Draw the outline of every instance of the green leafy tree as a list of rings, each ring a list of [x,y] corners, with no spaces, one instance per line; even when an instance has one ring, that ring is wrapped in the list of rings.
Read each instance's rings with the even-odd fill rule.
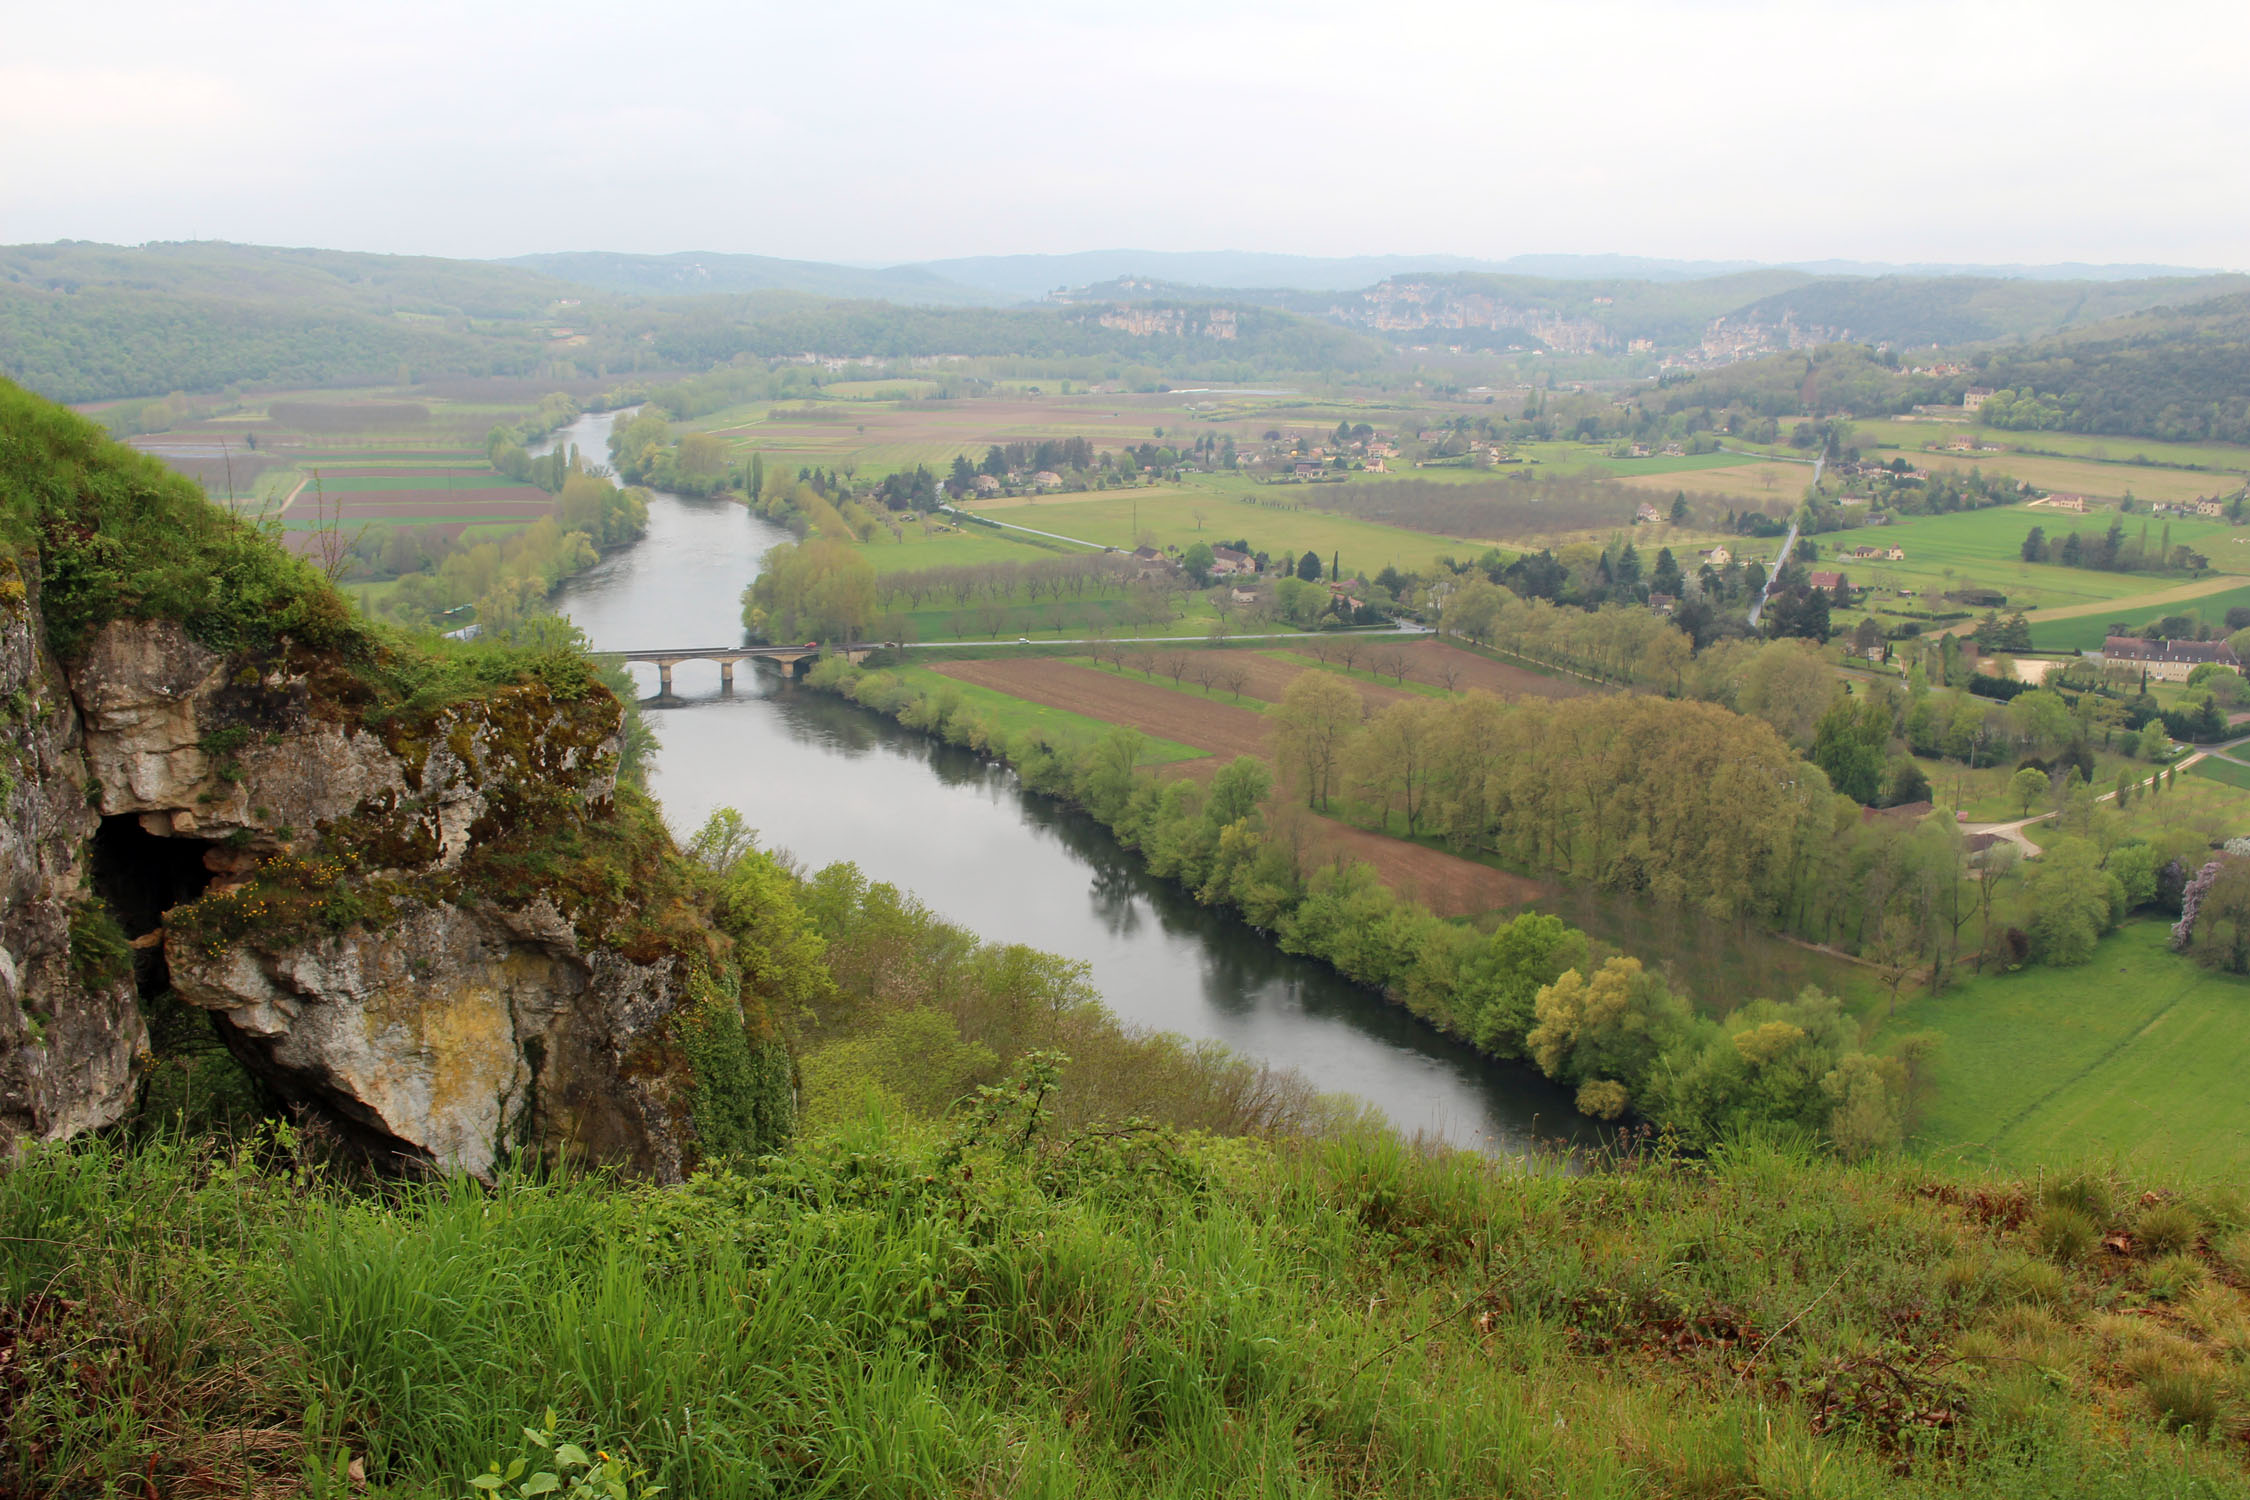
[[[2048,796],[2052,785],[2050,775],[2033,767],[2026,767],[2015,773],[2009,784],[2009,796],[2019,807],[2019,816],[2028,816],[2032,806]]]

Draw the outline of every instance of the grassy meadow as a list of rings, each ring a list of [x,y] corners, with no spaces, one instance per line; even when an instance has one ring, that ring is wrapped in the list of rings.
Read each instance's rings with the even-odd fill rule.
[[[2032,639],[2036,648],[2045,651],[2085,650],[2099,648],[2113,625],[2142,626],[2172,615],[2188,615],[2219,631],[2224,631],[2227,610],[2250,606],[2250,581],[2219,580],[2215,590],[2186,599],[2158,595],[2160,602],[2149,602],[2145,599],[2122,598],[2115,601],[2115,607],[2062,619],[2031,620]]]
[[[1933,516],[1906,517],[1891,526],[1854,528],[1819,535],[1820,567],[1841,567],[1859,584],[1915,591],[1923,608],[1942,609],[1941,593],[1972,587],[2000,590],[2008,599],[2007,610],[2099,604],[2172,589],[2193,580],[2189,573],[2115,572],[2023,562],[2020,549],[2032,526],[2040,526],[2051,543],[2074,531],[2096,538],[2108,528],[2110,514],[2075,515],[2032,506],[2005,506]],[[2232,545],[2239,530],[2216,520],[2123,516],[2128,544],[2138,539],[2145,524],[2152,550],[2168,532],[2174,545],[2190,545],[2209,554],[2215,569],[2250,572],[2250,549]],[[1903,548],[1904,561],[1853,560],[1848,553],[1857,545]]]
[[[1916,999],[1903,1006],[1892,1032],[1935,1030],[1944,1036],[1929,1070],[1917,1128],[1917,1145],[1934,1157],[2023,1170],[2068,1167],[2092,1158],[2139,1172],[2202,1178],[2238,1174],[2250,1153],[2250,1092],[2242,1068],[2242,1038],[2250,1010],[2250,980],[2208,972],[2167,951],[2164,922],[2140,919],[2102,943],[2090,965],[2075,969],[2030,968],[1972,978],[1941,995]]]

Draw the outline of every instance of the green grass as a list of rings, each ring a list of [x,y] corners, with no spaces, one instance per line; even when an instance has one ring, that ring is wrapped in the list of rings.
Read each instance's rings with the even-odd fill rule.
[[[257,1160],[176,1149],[34,1148],[0,1185],[0,1295],[12,1306],[11,1367],[30,1395],[15,1404],[0,1479],[25,1496],[296,1493],[318,1500],[457,1497],[488,1463],[552,1460],[522,1436],[553,1408],[561,1439],[623,1458],[676,1496],[728,1500],[849,1495],[1421,1500],[1499,1494],[1546,1500],[1718,1495],[2230,1498],[2250,1491],[2234,1446],[2165,1437],[2141,1386],[2201,1360],[2235,1369],[2222,1333],[2180,1324],[2136,1282],[2069,1265],[2028,1275],[2032,1237],[2000,1211],[2030,1187],[1913,1167],[1848,1168],[1764,1144],[1584,1176],[1506,1173],[1471,1155],[1421,1154],[1379,1133],[1284,1144],[1077,1131],[1031,1114],[1008,1092],[992,1117],[926,1125],[874,1104],[849,1109],[832,1135],[683,1189],[636,1188],[610,1179],[452,1181],[362,1196]],[[2081,1325],[2104,1308],[2178,1326],[2184,1352],[2146,1368]],[[2011,1310],[2028,1285],[2056,1305],[2051,1317]],[[2222,1286],[2216,1310],[2239,1318],[2240,1294]]]
[[[2119,573],[2022,562],[2021,546],[2032,525],[2042,527],[2051,542],[2075,529],[2093,536],[2107,529],[2108,514],[2071,515],[2016,505],[1937,516],[1911,517],[1889,527],[1853,529],[1819,535],[1820,559],[1814,566],[1843,568],[1855,583],[1914,589],[1917,607],[1934,610],[1962,607],[1941,602],[1938,595],[1971,586],[1998,590],[2008,597],[2007,610],[2087,604],[2150,593],[2193,580],[2187,573]],[[2250,568],[2250,560],[2230,543],[2236,529],[2213,520],[2124,516],[2126,541],[2136,541],[2145,522],[2152,550],[2169,530],[2172,542],[2205,550],[2216,568]],[[1856,545],[1903,547],[1905,561],[1853,560],[1847,553]]]
[[[2215,756],[2207,756],[2188,768],[2188,774],[2208,779],[2236,789],[2250,791],[2250,766],[2240,762]]]
[[[957,680],[926,668],[905,666],[886,669],[907,685],[937,697],[957,695],[964,706],[992,728],[1009,736],[1028,731],[1044,733],[1051,743],[1091,745],[1111,734],[1118,726],[1091,717],[1022,700],[1000,691]],[[1143,764],[1162,764],[1205,757],[1209,752],[1144,734]]]
[[[1969,424],[1868,420],[1853,423],[1854,440],[1864,449],[1893,448],[1918,454],[1926,442],[1942,442],[1965,431],[2011,451],[1985,458],[2004,460],[2018,454],[2060,457],[2130,467],[2174,466],[2250,474],[2250,448],[2227,444],[2170,442],[2144,438],[2056,432],[2012,432]],[[1951,455],[1929,454],[1933,459]]]
[[[2101,944],[2091,964],[2069,969],[2034,967],[1970,980],[1941,996],[1918,999],[1904,1007],[1893,1032],[1933,1029],[1943,1034],[1918,1129],[1918,1145],[1934,1156],[2022,1169],[2065,1166],[2086,1159],[2113,1159],[2137,1170],[2205,1177],[2239,1173],[2250,1158],[2250,1089],[2244,1088],[2241,1060],[2250,1032],[2250,981],[2210,973],[2167,950],[2164,922],[2135,921]]]
[[[2250,583],[2191,599],[2147,606],[2122,599],[2114,610],[2067,619],[2032,622],[2032,638],[2037,649],[2052,651],[2097,649],[2101,646],[2112,624],[2144,625],[2171,615],[2187,615],[2223,631],[2226,612],[2233,608],[2250,607]],[[2161,588],[2163,584],[2151,582],[2148,589]]]

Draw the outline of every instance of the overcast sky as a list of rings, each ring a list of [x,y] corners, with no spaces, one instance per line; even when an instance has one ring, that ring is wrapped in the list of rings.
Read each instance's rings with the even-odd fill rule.
[[[0,75],[0,241],[208,239],[481,257],[555,249],[712,250],[874,263],[974,254],[1109,248],[1272,250],[1315,254],[1605,252],[1698,258],[2014,262],[2095,261],[2250,267],[2250,4],[2142,0],[2142,4],[1643,0],[1071,3],[697,0],[238,4],[100,0],[11,8]]]

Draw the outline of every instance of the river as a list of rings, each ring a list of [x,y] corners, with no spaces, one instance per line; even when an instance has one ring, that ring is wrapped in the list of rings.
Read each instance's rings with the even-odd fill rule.
[[[1093,820],[1023,790],[1010,773],[844,701],[743,666],[733,693],[722,693],[716,664],[686,663],[674,668],[674,700],[648,706],[661,745],[649,781],[676,833],[687,834],[719,807],[737,807],[766,843],[812,867],[849,859],[871,879],[893,883],[984,938],[1024,943],[1086,961],[1103,1000],[1126,1021],[1210,1039],[1373,1103],[1399,1128],[1514,1157],[1534,1140],[1585,1136],[1566,1093],[1527,1068],[1488,1061],[1323,966],[1284,954],[1250,927],[1156,879]],[[557,604],[601,650],[717,644],[740,639],[740,597],[765,550],[789,534],[733,503],[655,493],[646,537],[565,586]],[[557,436],[601,462],[614,415],[588,415]],[[654,667],[633,667],[645,693],[656,688]]]

